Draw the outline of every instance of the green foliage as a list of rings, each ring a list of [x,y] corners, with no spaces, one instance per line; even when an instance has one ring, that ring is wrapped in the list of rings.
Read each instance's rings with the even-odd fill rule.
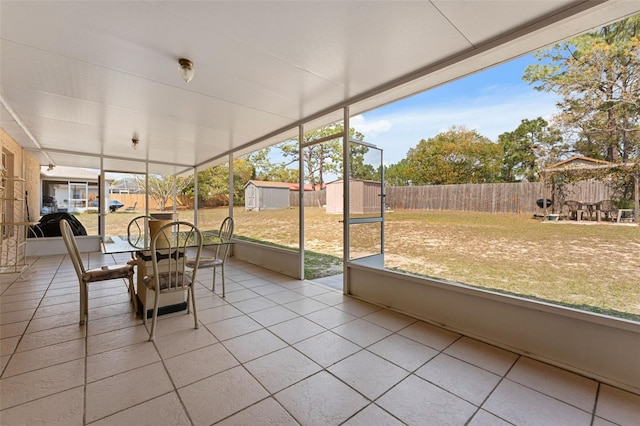
[[[551,164],[558,162],[568,149],[567,145],[563,143],[562,137],[557,130],[549,127],[548,122],[539,116],[533,120],[524,119],[516,130],[499,135],[498,142],[503,148],[503,157],[501,171],[501,180],[505,182],[528,181],[538,181],[538,170]]]
[[[218,205],[228,204],[228,193],[229,171],[228,164],[224,164],[213,166],[198,173],[198,192],[199,202],[206,205],[207,200],[214,200],[213,204]],[[233,163],[234,189],[234,203],[244,203],[244,185],[254,177],[254,169],[245,158],[236,158]]]
[[[576,37],[535,54],[539,63],[527,67],[523,79],[533,85],[538,90],[558,93],[562,98],[558,105],[560,112],[555,119],[567,138],[571,137],[575,150],[584,155],[616,162],[638,158],[640,145],[640,16],[636,16],[602,28],[597,31]]]
[[[413,182],[410,175],[408,171],[408,160],[404,158],[398,162],[385,167],[385,184],[389,186],[404,186],[412,184]]]
[[[416,147],[409,150],[407,157],[406,173],[414,185],[437,184],[488,183],[499,181],[502,152],[501,146],[472,130],[461,127],[453,126],[447,131],[427,140],[421,140]]]

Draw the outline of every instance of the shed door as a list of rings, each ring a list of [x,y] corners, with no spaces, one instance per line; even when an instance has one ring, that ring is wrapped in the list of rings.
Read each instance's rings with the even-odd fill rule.
[[[345,253],[345,261],[380,268],[384,268],[384,182],[383,151],[373,145],[361,142],[351,141],[349,145],[349,162],[350,180],[364,181],[369,188],[370,196],[367,202],[372,208],[365,210],[361,208],[354,208],[351,202],[347,203],[348,211],[344,214],[348,224],[348,253]],[[350,202],[352,196],[356,199],[363,201],[363,194],[356,195],[351,193],[358,187],[362,193],[362,185],[355,185],[351,182],[346,188]]]

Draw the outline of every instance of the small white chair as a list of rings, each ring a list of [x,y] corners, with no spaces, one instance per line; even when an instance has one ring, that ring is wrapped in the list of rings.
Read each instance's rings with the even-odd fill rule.
[[[80,292],[80,318],[79,325],[85,325],[85,319],[88,320],[88,284],[94,282],[111,280],[125,278],[129,280],[129,288],[130,298],[134,306],[134,310],[137,311],[137,302],[133,283],[134,267],[129,264],[125,265],[107,266],[86,270],[76,243],[74,234],[67,220],[62,219],[59,224],[62,236],[68,252],[79,280]]]
[[[197,330],[198,324],[195,297],[193,286],[195,282],[203,241],[201,232],[193,224],[183,221],[177,221],[166,224],[160,228],[151,239],[151,247],[149,252],[152,262],[152,271],[143,277],[142,281],[147,289],[154,292],[154,299],[152,323],[149,340],[154,340],[158,311],[160,294],[176,292],[187,292],[187,313],[193,308],[194,325]],[[195,257],[191,259],[195,267],[191,270],[186,270],[187,252],[190,248],[196,251]],[[146,307],[143,311],[143,322],[146,323]]]
[[[216,248],[216,253],[214,257],[201,257],[199,264],[199,268],[213,268],[213,274],[212,291],[215,292],[216,272],[216,267],[221,267],[222,283],[222,297],[225,298],[225,286],[224,265],[230,249],[230,243],[218,245]],[[230,217],[226,217],[221,224],[219,231],[219,236],[224,240],[228,242],[232,240],[234,229],[234,220]],[[187,267],[194,268],[193,263],[190,258],[187,262]]]

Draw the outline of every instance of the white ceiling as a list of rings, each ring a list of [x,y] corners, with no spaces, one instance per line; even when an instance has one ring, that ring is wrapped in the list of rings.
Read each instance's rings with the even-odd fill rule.
[[[549,44],[640,12],[640,0],[586,1],[550,0],[316,1],[0,1],[0,125],[43,164],[98,168],[116,171],[144,172],[147,163],[150,172],[167,174],[183,172],[226,160],[230,151],[239,154],[298,135],[296,126],[304,122],[307,130],[342,119],[341,107],[349,105],[351,116],[516,57]],[[179,78],[178,60],[181,56],[194,61],[195,77],[188,85]],[[135,134],[141,142],[135,151],[130,141]]]

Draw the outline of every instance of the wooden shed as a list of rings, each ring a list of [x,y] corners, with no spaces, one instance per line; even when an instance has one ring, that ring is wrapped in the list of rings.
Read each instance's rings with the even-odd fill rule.
[[[374,181],[352,179],[350,182],[350,212],[353,214],[368,214],[381,212],[381,195],[382,191],[380,182]],[[326,213],[343,214],[343,180],[338,180],[327,184],[327,192]]]
[[[289,197],[291,183],[253,180],[249,180],[244,186],[245,196],[245,209],[249,211],[254,210],[260,211],[273,209],[290,208]]]

